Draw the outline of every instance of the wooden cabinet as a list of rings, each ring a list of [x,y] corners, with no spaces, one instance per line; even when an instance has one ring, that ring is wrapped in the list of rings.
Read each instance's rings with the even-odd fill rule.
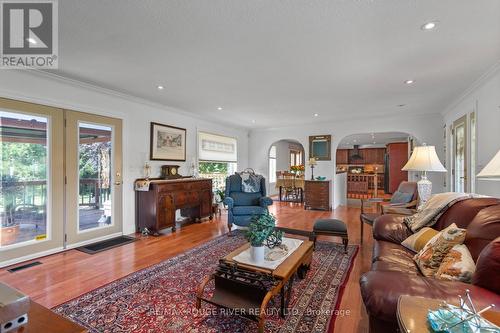
[[[175,212],[179,208],[182,216],[197,219],[204,217],[209,217],[212,219],[212,179],[186,178],[187,179],[169,180],[151,180],[149,187],[149,191],[136,191],[136,228],[139,233],[146,227],[153,232],[157,232],[162,229],[170,227],[175,231]]]
[[[348,156],[349,150],[347,149],[337,149],[336,156],[336,164],[348,164]]]
[[[365,164],[384,164],[384,157],[386,152],[386,148],[364,148],[358,150],[358,153],[361,157],[361,159],[356,159],[354,160],[349,157],[354,154],[353,149],[337,149],[336,156],[336,164],[354,164],[358,165]]]
[[[304,209],[330,210],[331,210],[330,200],[331,186],[331,181],[327,181],[305,180],[304,197]]]
[[[404,181],[408,180],[408,173],[401,170],[408,160],[408,145],[405,141],[404,143],[391,143],[387,145],[387,152],[389,156],[389,193],[394,193],[397,189],[400,183]]]

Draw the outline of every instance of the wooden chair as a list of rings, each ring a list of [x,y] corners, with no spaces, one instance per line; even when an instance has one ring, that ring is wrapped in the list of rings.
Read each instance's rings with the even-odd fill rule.
[[[360,242],[363,243],[363,227],[365,223],[373,226],[375,219],[384,214],[412,215],[416,213],[416,208],[418,204],[418,199],[417,182],[410,182],[404,181],[400,183],[397,191],[393,193],[392,199],[375,198],[367,199],[361,199],[361,212],[360,216],[361,228],[361,237]],[[369,206],[372,206],[372,204],[376,204],[377,208],[375,212],[368,212],[364,210]]]

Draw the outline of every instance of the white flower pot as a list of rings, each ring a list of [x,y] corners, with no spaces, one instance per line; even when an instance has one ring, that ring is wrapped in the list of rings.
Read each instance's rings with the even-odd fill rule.
[[[264,261],[264,253],[265,248],[264,246],[254,247],[256,246],[251,246],[250,248],[250,252],[251,260],[257,264],[263,263]]]

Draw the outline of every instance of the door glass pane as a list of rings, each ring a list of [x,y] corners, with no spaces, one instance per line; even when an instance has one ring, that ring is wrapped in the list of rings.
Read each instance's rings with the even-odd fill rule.
[[[108,226],[112,224],[112,168],[111,164],[112,158],[112,127],[86,123],[79,123],[79,194],[78,198],[79,212],[79,220],[78,227],[80,231]]]
[[[465,156],[466,152],[465,151],[466,147],[465,140],[465,125],[461,124],[455,128],[455,189],[456,192],[465,192],[465,171],[466,173],[465,164]]]
[[[47,118],[18,113],[0,111],[0,138],[1,142],[0,157],[1,162],[0,173],[1,178],[0,195],[0,247],[12,245],[30,241],[41,241],[47,238],[47,216],[48,184],[47,179],[49,172]]]

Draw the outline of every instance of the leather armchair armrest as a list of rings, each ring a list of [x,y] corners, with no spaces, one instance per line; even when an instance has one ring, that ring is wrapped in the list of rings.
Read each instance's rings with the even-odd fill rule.
[[[265,207],[269,206],[273,204],[273,200],[269,197],[261,197],[259,200],[259,202],[261,207]]]
[[[382,210],[383,214],[388,214],[407,215],[405,216],[413,215],[417,213],[417,210],[415,209],[399,207],[400,206],[382,206]]]
[[[223,201],[224,204],[230,209],[234,207],[234,202],[233,198],[229,197],[225,197]]]
[[[403,221],[405,216],[399,215],[390,215],[382,215],[376,219],[373,225],[373,237],[378,240],[383,240],[399,244],[405,239],[413,233],[411,231]]]

